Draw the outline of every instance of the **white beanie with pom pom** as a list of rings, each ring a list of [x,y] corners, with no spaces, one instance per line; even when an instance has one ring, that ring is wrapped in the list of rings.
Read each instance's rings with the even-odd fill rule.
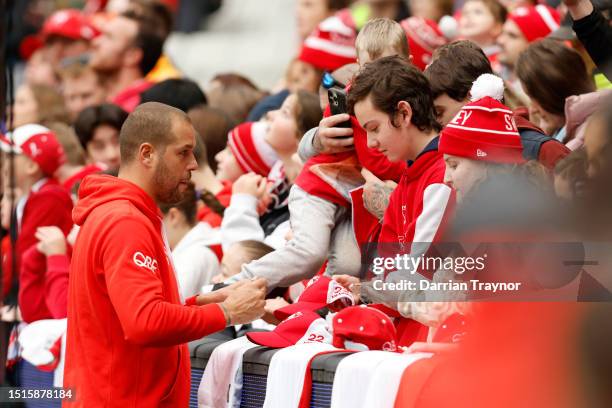
[[[481,99],[485,97],[490,97],[500,102],[503,100],[504,92],[504,83],[503,79],[495,75],[486,73],[479,76],[473,83],[470,93],[470,100],[473,102]]]

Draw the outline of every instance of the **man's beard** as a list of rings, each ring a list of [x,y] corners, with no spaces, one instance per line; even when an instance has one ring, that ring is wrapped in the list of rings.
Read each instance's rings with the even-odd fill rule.
[[[153,177],[153,181],[156,188],[156,201],[163,204],[175,204],[179,202],[184,198],[185,192],[181,192],[179,181],[173,180],[170,176],[170,170],[163,161],[160,161],[155,170]]]

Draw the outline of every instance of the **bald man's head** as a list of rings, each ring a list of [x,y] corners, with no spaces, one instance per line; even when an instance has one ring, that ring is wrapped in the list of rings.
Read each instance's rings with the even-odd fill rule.
[[[166,146],[174,142],[173,129],[174,124],[182,122],[191,123],[189,117],[182,111],[173,107],[157,102],[149,102],[138,106],[127,118],[121,128],[119,139],[120,144],[121,164],[130,164],[137,157],[141,144],[148,143],[163,152]]]

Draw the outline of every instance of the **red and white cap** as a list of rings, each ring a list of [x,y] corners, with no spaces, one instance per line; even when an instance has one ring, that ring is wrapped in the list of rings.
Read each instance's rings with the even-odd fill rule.
[[[437,48],[447,43],[446,38],[435,21],[413,16],[399,22],[406,34],[409,44],[410,53],[413,58],[412,63],[421,70],[424,70],[431,61],[433,53]]]
[[[349,24],[343,19],[341,15],[334,15],[322,21],[308,37],[304,41],[298,59],[302,61],[310,64],[319,69],[331,72],[347,64],[356,62],[357,55],[355,46],[356,34],[356,29]]]
[[[309,281],[308,285],[295,303],[288,305],[276,310],[274,314],[278,319],[282,320],[299,311],[315,311],[324,307],[328,307],[333,312],[338,311],[346,307],[355,305],[355,300],[352,293],[337,282],[326,276],[316,276]]]
[[[438,150],[442,153],[485,162],[508,164],[524,163],[523,150],[519,133],[513,117],[513,112],[499,101],[503,98],[503,79],[491,74],[483,74],[475,81],[471,90],[471,96],[472,102],[464,106],[459,112],[446,126],[441,132]]]
[[[508,15],[508,19],[513,21],[519,28],[529,43],[539,39],[545,37],[560,27],[560,15],[555,9],[548,6],[540,4],[541,5],[531,6],[519,7]]]
[[[52,176],[55,172],[66,160],[63,148],[52,131],[45,127],[37,124],[28,124],[16,128],[13,132],[6,135],[0,135],[0,148],[5,152],[10,152],[11,150],[16,154],[22,154],[28,157],[38,164],[42,171],[48,176]]]
[[[268,125],[264,122],[246,122],[237,126],[230,131],[228,135],[228,144],[239,165],[244,172],[254,172],[262,176],[268,175],[274,163],[278,160],[278,156],[274,150],[264,139],[268,129]]]
[[[322,343],[331,344],[332,336],[328,329],[327,322],[316,313],[308,310],[303,310],[292,314],[283,321],[271,332],[250,332],[246,334],[250,341],[259,345],[274,348],[283,348],[298,344],[311,343]]]
[[[372,350],[397,351],[397,335],[395,327],[389,316],[377,309],[361,305],[346,308],[334,315],[332,327],[333,329],[333,338],[332,345],[339,348],[359,350]]]
[[[72,9],[64,9],[55,12],[48,17],[44,23],[41,31],[42,37],[47,38],[52,35],[68,38],[74,40],[91,40],[100,33],[90,22],[88,18],[80,10]]]

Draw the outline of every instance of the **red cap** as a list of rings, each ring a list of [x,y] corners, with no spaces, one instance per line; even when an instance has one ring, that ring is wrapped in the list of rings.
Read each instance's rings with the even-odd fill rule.
[[[31,159],[38,164],[42,171],[48,176],[52,176],[59,167],[61,165],[65,163],[65,154],[62,145],[58,142],[54,133],[47,128],[36,124],[27,124],[19,127],[5,136],[0,134],[0,147],[4,152],[8,152],[12,151],[17,154],[23,154]]]
[[[386,314],[377,309],[361,305],[346,308],[334,315],[333,320],[333,346],[340,348],[393,351],[397,351],[397,334],[392,321]]]
[[[316,276],[309,281],[308,285],[296,302],[278,309],[274,313],[275,317],[282,320],[288,316],[297,312],[307,310],[312,312],[327,306],[334,311],[342,310],[341,309],[355,304],[354,297],[351,292],[346,289],[341,285],[327,276]]]
[[[64,37],[75,40],[91,40],[100,33],[89,21],[87,17],[79,10],[73,9],[63,9],[51,14],[44,23],[41,32],[44,38],[53,35]]]
[[[508,19],[512,20],[519,28],[529,43],[536,40],[547,36],[552,32],[559,28],[560,24],[560,15],[555,9],[548,6],[540,4],[540,5],[525,7],[519,7],[508,15]]]
[[[356,50],[355,45],[356,33],[356,29],[348,24],[338,15],[334,15],[322,21],[308,37],[304,41],[298,59],[302,61],[310,64],[319,69],[331,72],[347,64],[356,62]]]
[[[278,159],[278,156],[271,146],[265,141],[265,137],[268,126],[265,122],[246,122],[237,126],[228,133],[228,144],[239,165],[244,172],[254,172],[262,176],[268,176],[272,166]]]
[[[421,17],[410,17],[400,22],[400,23],[406,34],[409,43],[410,53],[413,58],[412,63],[421,70],[424,70],[431,61],[433,53],[437,48],[447,43],[447,39],[443,34],[435,21],[425,19]]]
[[[249,340],[262,346],[277,348],[283,348],[297,344],[310,343],[331,343],[331,335],[327,328],[327,322],[316,313],[306,310],[294,313],[283,321],[271,332],[250,332],[246,334]]]
[[[520,136],[513,117],[513,111],[491,96],[503,97],[503,82],[500,78],[490,74],[483,74],[475,81],[471,91],[472,98],[477,100],[464,106],[460,111],[446,126],[441,132],[438,151],[442,153],[485,162],[513,164],[526,162],[522,154],[523,149]]]

